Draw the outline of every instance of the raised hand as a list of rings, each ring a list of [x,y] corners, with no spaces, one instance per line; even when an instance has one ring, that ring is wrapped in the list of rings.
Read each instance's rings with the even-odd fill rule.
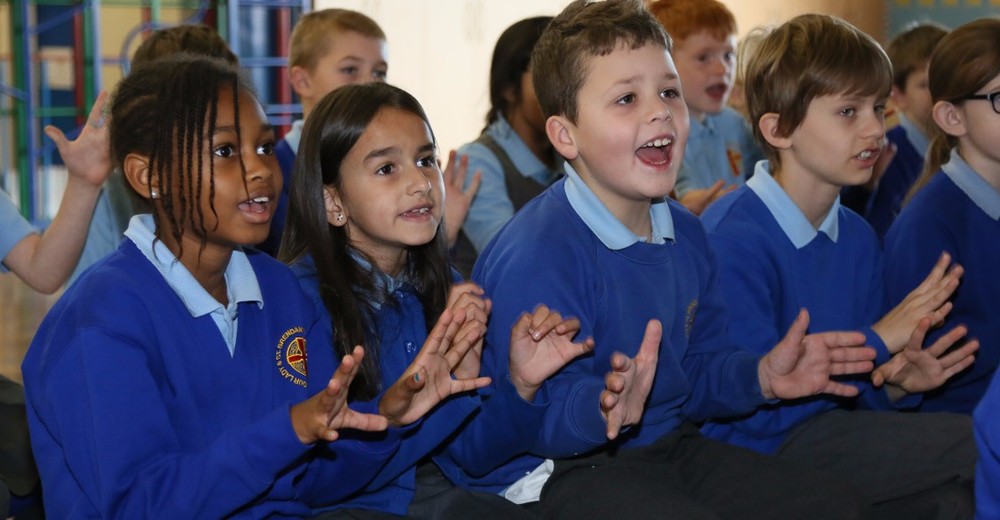
[[[44,128],[44,133],[53,140],[65,164],[70,175],[93,186],[100,186],[108,177],[112,169],[110,154],[110,145],[108,128],[103,118],[103,112],[108,94],[101,90],[89,114],[88,120],[75,140],[69,141],[59,128],[49,125]]]
[[[511,381],[523,399],[530,402],[534,399],[535,394],[544,381],[575,358],[593,350],[594,346],[593,338],[588,338],[579,343],[573,343],[572,339],[580,329],[580,321],[574,318],[563,319],[559,312],[550,310],[546,305],[538,305],[532,314],[523,313],[512,328],[509,352],[509,369]]]
[[[958,285],[964,271],[960,265],[956,264],[949,269],[951,258],[947,252],[943,252],[938,261],[921,284],[908,294],[905,299],[901,302],[872,327],[885,343],[890,353],[897,353],[906,346],[911,335],[919,320],[926,316],[930,317],[932,325],[941,323],[953,307],[948,300]]]
[[[467,189],[463,189],[468,170],[468,157],[463,155],[460,159],[456,160],[457,152],[453,150],[449,154],[448,164],[443,172],[445,191],[445,221],[447,242],[449,247],[454,246],[457,240],[459,232],[465,220],[472,202],[480,186],[482,174],[479,170],[475,172],[471,183]]]
[[[695,215],[699,215],[712,203],[737,188],[737,186],[733,185],[726,187],[723,180],[718,180],[713,185],[708,188],[688,191],[684,196],[679,199],[679,202]]]
[[[401,377],[385,392],[379,403],[379,413],[386,418],[391,426],[403,426],[416,421],[439,403],[452,395],[481,388],[491,383],[489,377],[480,377],[453,379],[451,373],[484,331],[480,330],[477,334],[468,334],[456,341],[456,337],[465,320],[465,311],[461,310],[453,314],[450,309],[446,309],[431,332],[418,355]]]
[[[351,354],[344,357],[325,388],[307,400],[293,406],[290,412],[292,426],[302,444],[311,444],[321,440],[329,442],[335,441],[339,435],[338,430],[344,428],[368,431],[379,431],[387,429],[388,421],[380,415],[364,414],[355,411],[346,406],[347,392],[350,385],[357,372],[364,354],[363,348],[357,345]]]
[[[968,333],[967,328],[959,325],[940,337],[927,350],[922,347],[925,336],[931,324],[931,320],[926,317],[921,319],[915,328],[906,347],[872,373],[872,381],[875,386],[886,384],[908,393],[925,392],[939,387],[956,374],[971,366],[975,359],[974,353],[979,349],[979,341],[974,339],[954,350],[948,351]]]
[[[632,359],[618,352],[611,356],[611,371],[605,376],[605,388],[600,397],[600,410],[607,424],[607,438],[613,441],[618,435],[622,427],[635,424],[640,420],[645,408],[645,404],[655,376],[662,330],[662,324],[655,319],[648,322],[638,354]]]
[[[456,379],[469,379],[478,376],[480,372],[483,343],[488,317],[492,306],[490,300],[483,298],[484,290],[474,282],[463,282],[452,286],[446,307],[452,310],[453,315],[460,310],[465,310],[465,322],[456,335],[457,342],[468,335],[478,336],[478,340],[474,342],[469,350],[452,372]]]
[[[808,313],[804,308],[793,323],[785,337],[767,354],[762,358],[758,366],[759,381],[763,396],[768,399],[776,398],[792,399],[824,393],[841,396],[856,396],[859,390],[851,385],[833,381],[830,376],[870,372],[873,367],[874,349],[864,346],[865,336],[857,332],[829,332],[806,335],[809,321]]]

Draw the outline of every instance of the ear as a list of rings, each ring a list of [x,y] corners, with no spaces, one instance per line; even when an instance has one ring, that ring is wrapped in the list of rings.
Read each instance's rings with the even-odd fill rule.
[[[547,135],[555,150],[567,160],[571,161],[577,159],[579,152],[575,140],[575,126],[562,116],[551,116],[546,121],[545,127]]]
[[[791,144],[789,136],[784,136],[780,135],[779,126],[780,116],[775,113],[765,113],[759,120],[758,125],[765,140],[772,146],[777,149],[786,149],[790,148]]]
[[[891,102],[900,110],[905,110],[907,109],[905,101],[906,101],[903,91],[899,87],[894,84],[891,88],[890,97]]]
[[[145,199],[153,198],[152,193],[159,190],[158,181],[150,178],[149,163],[149,158],[143,155],[134,153],[130,153],[125,157],[122,168],[125,179],[135,192]]]
[[[964,119],[964,113],[959,107],[952,103],[947,101],[938,101],[934,105],[931,112],[934,121],[943,132],[951,136],[959,137],[965,135],[967,131]]]
[[[324,205],[328,223],[336,227],[341,227],[346,225],[348,215],[339,195],[334,187],[330,186],[324,186],[323,193]]]
[[[289,72],[290,82],[295,93],[301,97],[307,97],[311,96],[311,80],[309,72],[301,66],[293,66]]]

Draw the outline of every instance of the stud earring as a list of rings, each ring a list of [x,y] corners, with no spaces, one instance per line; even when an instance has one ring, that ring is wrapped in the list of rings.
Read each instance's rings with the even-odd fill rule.
[[[344,220],[344,216],[342,214],[338,214],[336,218],[337,221],[340,222]]]
[[[155,189],[151,189],[150,192],[150,197],[153,199],[158,199],[159,197],[159,192]]]

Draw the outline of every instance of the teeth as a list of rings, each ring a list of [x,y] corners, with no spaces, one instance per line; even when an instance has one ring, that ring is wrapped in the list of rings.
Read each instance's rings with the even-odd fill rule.
[[[421,214],[425,214],[429,212],[429,208],[425,208],[427,207],[417,210]]]
[[[672,140],[668,139],[657,139],[645,144],[643,147],[661,147],[666,146],[672,143]]]
[[[269,201],[269,197],[263,196],[259,197],[258,197],[251,199],[251,202],[259,203],[263,204]]]
[[[870,159],[873,155],[873,152],[869,151],[870,150],[865,150],[858,154],[859,159],[864,160]]]

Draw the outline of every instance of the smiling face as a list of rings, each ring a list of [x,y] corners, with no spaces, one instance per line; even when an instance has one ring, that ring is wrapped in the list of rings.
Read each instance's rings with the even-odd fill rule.
[[[703,120],[706,114],[715,114],[720,112],[726,104],[733,85],[735,70],[735,58],[736,40],[734,35],[721,39],[706,30],[694,34],[676,42],[673,56],[684,87],[684,95],[692,118],[699,121]]]
[[[648,207],[650,200],[668,195],[673,188],[688,134],[688,119],[679,78],[669,55],[662,46],[650,43],[634,50],[620,43],[612,53],[588,58],[586,78],[577,97],[578,116],[575,124],[560,116],[551,117],[547,126],[550,138],[559,152],[570,161],[581,177],[616,217],[625,222],[625,215]]]
[[[780,170],[775,176],[784,187],[783,180],[796,179],[795,184],[804,192],[821,193],[838,193],[842,187],[861,184],[867,181],[879,156],[885,131],[884,113],[886,100],[878,96],[850,96],[841,94],[815,97],[809,105],[802,123],[788,137],[772,142],[778,150],[780,158]]]
[[[427,244],[434,239],[442,219],[444,184],[437,160],[435,145],[430,128],[422,118],[411,112],[394,108],[384,108],[379,111],[343,160],[340,167],[341,182],[339,190],[329,185],[328,222],[335,226],[346,226],[347,235],[352,245],[372,258],[383,272],[394,275],[405,265],[408,247]]]

